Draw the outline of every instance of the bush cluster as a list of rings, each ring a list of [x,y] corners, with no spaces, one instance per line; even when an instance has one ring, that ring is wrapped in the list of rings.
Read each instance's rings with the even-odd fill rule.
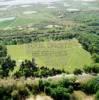
[[[31,77],[40,77],[43,78],[41,77],[55,76],[55,75],[65,73],[65,71],[63,70],[53,68],[51,69],[48,68],[43,66],[44,67],[37,67],[37,64],[35,64],[35,60],[33,58],[32,61],[28,60],[23,61],[21,65],[20,64],[20,68],[19,71],[15,72],[13,76],[17,78],[22,77],[26,77],[24,78]]]
[[[95,78],[90,80],[86,83],[82,85],[82,90],[87,93],[90,94],[97,94],[97,98],[98,97],[99,85],[99,77],[97,77]]]
[[[52,97],[53,99],[58,100],[70,100],[71,95],[69,94],[72,94],[74,89],[73,88],[73,84],[74,80],[68,79],[63,79],[55,81],[53,80],[42,80],[44,79],[37,80],[29,79],[25,80],[27,79],[22,79],[22,78],[17,80],[8,78],[9,79],[1,79],[0,82],[0,99],[3,100],[24,100],[30,96],[31,95],[36,95],[41,93],[45,93],[47,95]]]

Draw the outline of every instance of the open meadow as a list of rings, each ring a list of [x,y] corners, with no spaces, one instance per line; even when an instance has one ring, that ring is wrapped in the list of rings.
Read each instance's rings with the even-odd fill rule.
[[[80,45],[76,39],[71,39],[73,40],[59,41],[38,42],[34,42],[30,44],[16,45],[11,45],[7,46],[8,52],[8,53],[11,57],[17,61],[17,64],[20,64],[20,62],[26,59],[30,59],[34,58],[35,59],[37,64],[39,65],[37,66],[46,66],[50,68],[52,68],[65,69],[66,71],[70,71],[71,72],[76,68],[81,68],[85,65],[90,64],[92,61],[90,53],[89,53],[85,50],[82,48],[81,43]]]

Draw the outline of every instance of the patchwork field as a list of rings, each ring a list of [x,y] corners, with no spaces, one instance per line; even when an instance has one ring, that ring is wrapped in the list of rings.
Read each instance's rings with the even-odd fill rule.
[[[11,57],[17,61],[17,64],[20,64],[21,61],[25,59],[29,59],[33,58],[35,59],[37,64],[39,65],[37,66],[46,66],[50,68],[55,68],[64,69],[68,71],[72,71],[71,72],[76,68],[81,67],[81,69],[84,65],[89,64],[92,62],[91,56],[88,52],[83,49],[81,45],[80,45],[76,39],[71,39],[73,40],[59,41],[54,41],[38,42],[34,42],[30,44],[17,45],[13,45],[7,46],[9,56],[10,54],[11,56]]]
[[[50,0],[26,0],[25,4],[24,2],[23,4],[23,0],[13,0],[9,1],[7,0],[3,0],[5,1],[0,1],[0,29],[6,29],[18,27],[30,26],[32,25],[34,27],[39,24],[44,23],[48,25],[51,24],[60,24],[62,25],[61,21],[67,21],[69,18],[69,14],[77,13],[78,16],[79,12],[88,11],[93,11],[91,10],[99,11],[99,2],[95,0],[63,0],[54,0],[56,1]],[[14,19],[11,19],[12,18]]]

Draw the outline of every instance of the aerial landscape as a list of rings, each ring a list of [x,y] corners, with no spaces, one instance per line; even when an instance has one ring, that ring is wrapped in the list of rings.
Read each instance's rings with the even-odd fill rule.
[[[0,100],[99,100],[99,0],[0,0]]]

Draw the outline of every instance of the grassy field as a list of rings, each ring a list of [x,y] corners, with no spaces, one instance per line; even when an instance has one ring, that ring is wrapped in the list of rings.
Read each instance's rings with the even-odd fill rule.
[[[11,57],[17,61],[17,64],[19,64],[22,60],[27,59],[35,58],[36,62],[38,65],[39,66],[46,66],[50,68],[55,67],[55,68],[64,69],[72,72],[75,68],[79,68],[80,66],[80,68],[87,64],[90,64],[92,61],[91,56],[88,52],[83,49],[81,45],[80,45],[76,39],[72,39],[74,40],[61,41],[57,41],[41,42],[34,42],[30,44],[18,45],[13,45],[7,46],[8,50],[8,54],[12,56]]]

